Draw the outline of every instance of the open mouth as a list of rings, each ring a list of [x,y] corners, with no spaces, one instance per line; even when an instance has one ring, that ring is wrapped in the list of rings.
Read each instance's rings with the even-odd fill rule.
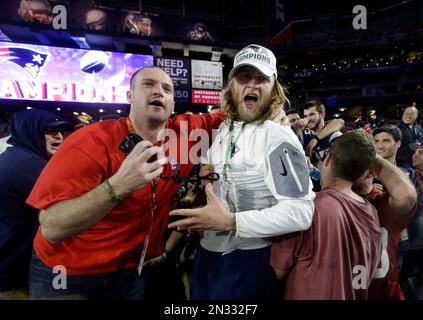
[[[62,144],[59,142],[54,142],[51,144],[53,148],[57,148]]]
[[[150,100],[150,105],[152,105],[164,108],[165,107],[163,103],[159,100],[152,100],[151,102]]]
[[[258,95],[254,94],[249,94],[244,97],[244,102],[247,107],[251,107],[255,105],[257,103],[258,99]]]

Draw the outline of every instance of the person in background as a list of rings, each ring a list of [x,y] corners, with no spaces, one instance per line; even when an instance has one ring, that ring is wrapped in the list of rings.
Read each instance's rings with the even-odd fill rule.
[[[300,115],[297,109],[290,109],[286,111],[286,115],[289,121],[291,128],[294,132],[302,145],[304,144],[303,131],[305,129],[306,123],[303,119],[301,119]]]
[[[415,103],[411,106],[406,107],[403,113],[401,122],[398,124],[398,128],[401,130],[402,136],[402,141],[396,157],[396,161],[398,166],[406,168],[412,168],[412,159],[413,151],[410,147],[410,144],[415,143],[423,143],[423,130],[421,126],[417,124],[418,114],[418,110]]]
[[[422,236],[422,232],[418,230],[421,223],[421,219],[423,207],[423,197],[417,171],[408,166],[406,167],[399,167],[406,175],[414,186],[418,196],[416,214],[407,227],[403,229],[400,235],[400,240],[397,251],[397,263],[400,274],[400,280],[401,286],[409,280],[406,279],[412,278],[418,265],[418,261],[416,261],[415,257],[419,251],[419,247],[423,249],[423,239],[418,239]],[[396,166],[397,153],[402,143],[402,134],[400,128],[392,125],[385,125],[374,130],[373,135],[377,148],[378,154],[392,164]],[[382,191],[387,191],[386,186],[375,178],[372,186]],[[416,289],[403,290],[407,299],[408,292],[416,292]],[[409,145],[411,151],[414,146],[418,146],[418,143]],[[414,295],[415,293],[409,294]]]
[[[303,136],[304,142],[303,146],[306,153],[306,156],[311,157],[313,149],[319,142],[319,141],[328,136],[332,133],[336,131],[340,131],[344,126],[345,122],[341,119],[335,119],[325,122],[325,108],[322,102],[317,100],[313,100],[306,103],[304,107],[304,118],[306,123],[306,127],[303,132]]]
[[[404,172],[393,164],[379,155],[371,165],[371,169],[368,175],[356,181],[353,187],[354,192],[364,197],[377,208],[382,234],[382,250],[381,261],[374,275],[374,280],[370,283],[369,292],[369,299],[386,300],[404,300],[405,298],[399,282],[398,268],[397,263],[397,251],[401,233],[408,225],[412,219],[416,211],[417,205],[417,194],[414,186]],[[387,191],[383,192],[372,186],[374,177],[385,186]]]
[[[187,37],[192,40],[196,40],[200,41],[202,40],[213,41],[213,38],[211,34],[207,31],[206,27],[203,23],[199,22],[194,25],[194,29],[188,32]]]
[[[353,183],[360,178],[366,176],[369,171],[369,167],[376,157],[376,148],[371,137],[361,131],[351,131],[335,139],[330,148],[325,150],[319,159],[319,167],[321,174],[322,191],[318,192],[315,201],[315,209],[311,227],[305,231],[284,235],[274,240],[271,252],[271,264],[274,269],[278,279],[286,278],[285,299],[312,300],[364,300],[368,298],[368,286],[379,263],[381,252],[381,233],[376,209],[360,196],[352,191]]]
[[[27,297],[28,275],[33,240],[38,226],[38,210],[25,202],[42,170],[50,159],[62,145],[64,132],[72,130],[71,123],[62,121],[52,113],[41,110],[32,109],[14,113],[11,118],[11,135],[8,142],[11,146],[5,152],[0,155],[0,241],[0,299],[18,299]]]

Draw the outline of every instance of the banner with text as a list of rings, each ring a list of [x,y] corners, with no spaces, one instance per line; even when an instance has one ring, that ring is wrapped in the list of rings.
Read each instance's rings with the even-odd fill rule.
[[[108,103],[128,103],[126,93],[129,88],[130,77],[139,68],[153,65],[153,56],[89,50],[64,48],[0,42],[0,99],[36,100],[49,101]]]
[[[161,68],[167,72],[170,76],[174,84],[175,96],[175,103],[181,103],[186,104],[190,103],[191,78],[190,65],[190,60],[181,58],[175,58],[155,57],[155,65]]]
[[[219,105],[220,105],[220,101],[221,91],[205,90],[201,90],[193,89],[192,92],[192,103],[197,104]]]

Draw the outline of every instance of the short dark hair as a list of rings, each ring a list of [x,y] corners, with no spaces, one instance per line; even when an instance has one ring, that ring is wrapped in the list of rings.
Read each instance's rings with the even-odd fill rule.
[[[286,111],[286,115],[295,114],[295,113],[299,115],[300,113],[297,109],[293,108],[290,109]]]
[[[130,90],[132,90],[134,89],[135,79],[138,74],[143,70],[146,69],[150,69],[157,68],[164,71],[165,72],[163,69],[157,66],[145,66],[147,67],[143,67],[135,71],[132,75],[130,81]]]
[[[380,127],[375,129],[372,134],[374,138],[375,135],[385,132],[391,135],[393,138],[395,142],[401,141],[402,137],[402,133],[400,129],[397,127],[393,125],[384,125]]]
[[[334,141],[331,147],[332,159],[333,159],[332,164],[333,175],[351,182],[355,181],[364,174],[376,157],[376,147],[372,137],[362,130],[354,130],[346,133],[341,136]]]
[[[318,111],[320,113],[325,114],[325,108],[322,102],[318,100],[313,100],[306,102],[303,108],[305,110],[307,110],[313,107],[316,107],[316,111]]]

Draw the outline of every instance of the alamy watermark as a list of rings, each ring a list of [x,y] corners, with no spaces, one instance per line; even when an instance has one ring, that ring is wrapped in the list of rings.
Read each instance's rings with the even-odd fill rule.
[[[52,270],[53,274],[57,274],[53,279],[52,283],[52,287],[56,290],[66,290],[67,288],[67,271],[65,266],[61,265],[56,265]]]
[[[54,17],[52,21],[52,27],[55,29],[59,30],[63,30],[67,29],[67,10],[65,6],[63,5],[55,5],[52,11],[55,16]]]
[[[352,22],[352,25],[355,30],[366,29],[367,29],[367,10],[365,6],[361,5],[357,5],[353,7],[352,13],[356,14]]]

